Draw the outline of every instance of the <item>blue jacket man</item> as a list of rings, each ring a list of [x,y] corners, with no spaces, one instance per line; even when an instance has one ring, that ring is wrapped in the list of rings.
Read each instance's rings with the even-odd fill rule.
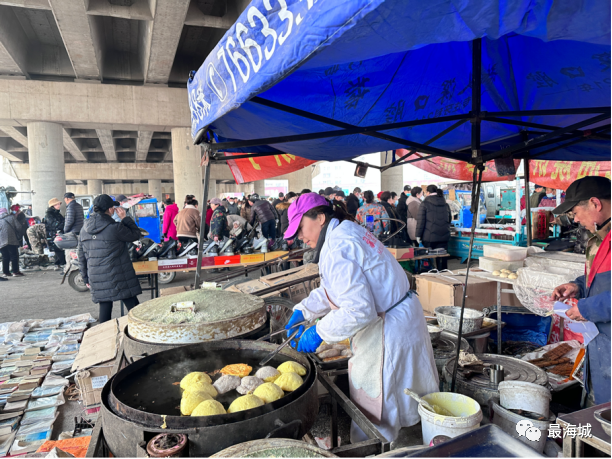
[[[579,277],[573,282],[559,286],[553,291],[553,300],[572,298],[578,299],[577,305],[571,307],[566,313],[571,320],[588,320],[595,324],[600,333],[587,345],[585,372],[585,388],[588,394],[587,405],[600,404],[611,401],[611,280],[610,197],[610,180],[604,177],[585,177],[572,183],[566,192],[566,201],[554,210],[554,214],[573,213],[574,221],[581,224],[593,234],[587,243],[585,275]]]

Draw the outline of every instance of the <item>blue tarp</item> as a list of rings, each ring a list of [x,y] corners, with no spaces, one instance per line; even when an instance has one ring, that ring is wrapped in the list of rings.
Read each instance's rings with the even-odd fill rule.
[[[221,40],[188,84],[193,136],[209,125],[221,142],[331,131],[338,128],[248,101],[256,96],[356,126],[368,126],[465,114],[471,110],[472,39],[482,38],[482,111],[493,111],[603,107],[610,106],[610,2],[606,0],[311,0],[253,0]],[[315,160],[339,160],[403,147],[396,143],[364,135],[345,136],[245,148],[230,151],[257,152],[282,151]],[[589,140],[537,158],[572,160],[610,160],[610,142],[603,140]],[[484,151],[496,151],[518,141],[521,127],[483,121],[481,137]],[[431,145],[455,153],[458,159],[468,160],[471,130],[469,121]],[[387,134],[423,144],[454,122],[447,122],[383,131]],[[577,115],[514,117],[519,120],[564,127],[595,115]],[[530,153],[551,149],[551,144]]]

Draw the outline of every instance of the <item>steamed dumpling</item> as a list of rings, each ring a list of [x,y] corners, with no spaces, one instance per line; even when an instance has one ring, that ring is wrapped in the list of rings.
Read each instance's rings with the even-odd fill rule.
[[[232,403],[228,409],[226,413],[233,413],[247,410],[259,407],[264,405],[264,402],[258,397],[252,394],[248,394],[237,398]]]
[[[187,386],[191,385],[193,383],[205,382],[211,385],[212,381],[209,375],[204,372],[191,372],[182,379],[180,383],[180,388],[186,390]]]
[[[203,402],[208,400],[212,400],[212,397],[208,393],[204,392],[185,392],[181,400],[180,407],[181,414],[186,415],[191,415],[193,411],[197,406]]]
[[[268,382],[263,384],[256,388],[253,394],[258,397],[266,403],[271,403],[283,397],[284,393],[282,389],[277,385],[273,383]]]
[[[284,391],[290,392],[294,391],[300,387],[303,383],[302,378],[296,373],[291,372],[287,372],[282,374],[274,383],[280,387]]]
[[[191,416],[208,416],[215,415],[226,414],[226,410],[224,408],[222,404],[215,400],[210,399],[202,402],[192,411]]]
[[[277,369],[281,373],[285,373],[290,372],[295,373],[301,376],[306,375],[307,371],[305,367],[298,363],[294,361],[288,361],[281,364]]]

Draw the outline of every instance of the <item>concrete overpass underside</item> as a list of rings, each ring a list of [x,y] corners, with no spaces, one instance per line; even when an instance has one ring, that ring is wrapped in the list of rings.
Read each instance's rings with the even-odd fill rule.
[[[191,144],[190,121],[186,84],[189,71],[197,69],[250,1],[246,0],[0,0],[0,154],[9,160],[25,191],[34,190],[33,203],[35,212],[41,213],[50,197],[60,197],[67,189],[80,194],[148,192],[157,196],[174,193],[180,201],[184,194],[202,195],[202,174],[199,165],[201,149]],[[227,165],[215,165],[211,171],[212,185],[210,193],[261,190],[262,184],[236,185]],[[285,176],[297,191],[311,182],[311,169]]]

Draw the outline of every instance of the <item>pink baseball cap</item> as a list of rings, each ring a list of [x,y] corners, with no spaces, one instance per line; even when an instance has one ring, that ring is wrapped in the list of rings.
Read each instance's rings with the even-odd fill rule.
[[[313,192],[309,193],[303,194],[292,203],[288,209],[289,226],[284,234],[284,239],[293,239],[298,231],[303,215],[310,210],[316,207],[323,206],[330,206],[329,202],[325,198],[325,197]]]

